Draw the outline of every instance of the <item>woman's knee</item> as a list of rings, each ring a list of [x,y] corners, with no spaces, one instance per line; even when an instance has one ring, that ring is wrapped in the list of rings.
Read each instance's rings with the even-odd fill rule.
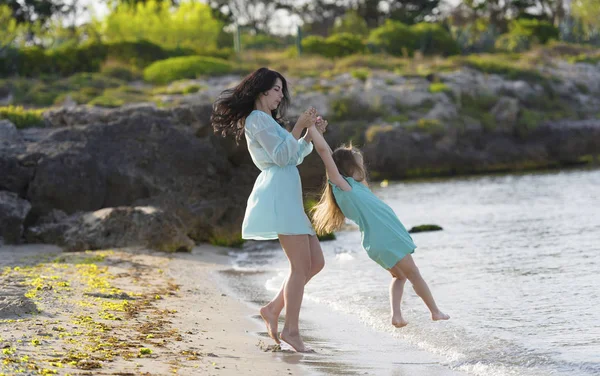
[[[311,273],[312,275],[316,275],[318,273],[324,268],[325,264],[324,258],[323,257],[319,257],[314,260],[311,260]]]

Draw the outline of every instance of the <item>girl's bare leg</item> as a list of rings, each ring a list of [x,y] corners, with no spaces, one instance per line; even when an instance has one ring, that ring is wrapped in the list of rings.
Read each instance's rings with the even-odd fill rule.
[[[266,324],[268,334],[278,343],[280,343],[278,333],[278,318],[285,305],[284,294],[287,278],[286,278],[280,290],[274,299],[260,309],[260,314]],[[321,271],[324,266],[324,256],[319,241],[316,236],[309,236],[310,256],[310,268],[306,282],[306,283],[315,275]]]
[[[404,286],[406,281],[406,277],[397,270],[396,271],[397,274],[393,276],[389,289],[390,297],[391,314],[392,320],[392,325],[398,328],[406,326],[409,323],[402,317],[401,308],[401,303],[403,292]]]
[[[393,274],[397,272],[402,272],[412,284],[415,291],[421,298],[427,306],[432,314],[432,318],[434,321],[441,320],[448,320],[450,316],[440,311],[435,302],[435,301],[427,284],[422,277],[418,268],[415,264],[411,255],[409,254],[404,257],[390,270]]]

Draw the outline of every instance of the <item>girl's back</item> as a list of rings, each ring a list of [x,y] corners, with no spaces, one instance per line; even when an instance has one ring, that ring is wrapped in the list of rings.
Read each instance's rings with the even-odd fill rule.
[[[384,202],[371,192],[369,188],[350,177],[344,177],[352,189],[348,191],[343,190],[332,183],[334,196],[338,205],[345,216],[355,222],[360,228],[363,246],[371,258],[388,270],[398,261],[398,256],[413,253],[416,246],[411,237],[392,209]]]

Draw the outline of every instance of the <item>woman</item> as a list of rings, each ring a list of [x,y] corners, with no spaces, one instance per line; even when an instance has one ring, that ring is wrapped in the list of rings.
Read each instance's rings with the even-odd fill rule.
[[[302,114],[290,133],[281,126],[283,117],[290,100],[286,79],[279,73],[262,67],[245,78],[236,87],[223,91],[214,104],[211,119],[215,132],[224,136],[234,135],[238,141],[245,134],[249,152],[254,163],[261,171],[250,194],[242,227],[242,238],[259,240],[278,239],[290,263],[290,272],[279,293],[273,300],[259,310],[266,324],[269,335],[279,344],[279,339],[277,331],[278,318],[285,305],[286,312],[284,328],[281,332],[281,339],[299,352],[309,351],[303,342],[299,333],[299,315],[305,284],[324,267],[324,259],[319,242],[303,207],[301,182],[297,166],[313,149],[309,135],[301,137],[304,130],[317,123],[316,110],[312,107]]]

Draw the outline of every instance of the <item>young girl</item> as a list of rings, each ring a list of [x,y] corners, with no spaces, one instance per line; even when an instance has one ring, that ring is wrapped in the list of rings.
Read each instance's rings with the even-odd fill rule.
[[[412,239],[391,208],[372,193],[366,181],[366,172],[360,151],[352,147],[341,147],[332,152],[322,135],[313,127],[309,127],[309,133],[312,137],[315,148],[322,159],[326,168],[328,180],[321,198],[313,210],[313,223],[318,234],[329,233],[339,229],[343,224],[346,217],[358,224],[362,237],[362,244],[369,257],[391,273],[393,278],[390,287],[391,320],[393,326],[400,327],[407,325],[400,308],[404,285],[407,279],[411,282],[415,291],[423,300],[429,309],[433,320],[446,320],[450,317],[439,310],[430,291],[428,286],[421,276],[419,270],[415,264],[411,255],[416,247]]]
[[[281,332],[281,338],[299,352],[310,351],[303,342],[299,332],[299,316],[305,284],[324,267],[324,259],[320,245],[310,222],[304,211],[300,176],[297,167],[313,149],[309,135],[301,137],[304,129],[316,124],[316,110],[311,108],[301,115],[290,133],[282,127],[281,123],[290,100],[286,79],[279,73],[263,67],[244,78],[235,88],[225,90],[214,104],[211,120],[215,132],[225,135],[233,135],[238,140],[245,136],[251,158],[260,171],[248,200],[242,227],[242,238],[259,240],[278,239],[290,263],[290,272],[279,293],[266,305],[260,309],[260,314],[265,322],[269,335],[279,344],[278,318],[284,307],[286,311],[284,328]]]

